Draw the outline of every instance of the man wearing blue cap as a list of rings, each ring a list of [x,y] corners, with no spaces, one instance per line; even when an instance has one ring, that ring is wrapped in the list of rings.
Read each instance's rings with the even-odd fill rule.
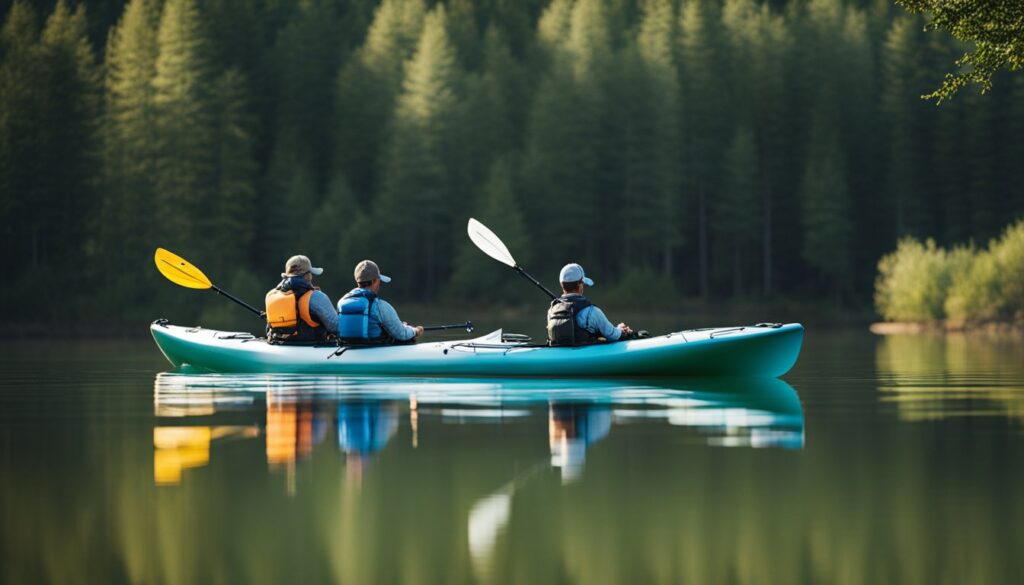
[[[338,328],[338,336],[345,342],[363,343],[404,342],[410,341],[423,333],[423,326],[411,326],[401,321],[391,304],[378,297],[381,284],[390,282],[391,278],[381,273],[376,263],[370,260],[364,260],[357,265],[354,271],[354,277],[357,287],[342,297],[338,304],[339,321]]]
[[[594,282],[586,276],[582,267],[575,263],[569,263],[561,269],[559,277],[563,294],[552,301],[547,317],[548,343],[553,346],[570,346],[597,342],[602,338],[609,341],[616,341],[632,334],[632,330],[622,322],[616,327],[610,322],[601,309],[594,305],[583,295],[584,285],[593,286]]]

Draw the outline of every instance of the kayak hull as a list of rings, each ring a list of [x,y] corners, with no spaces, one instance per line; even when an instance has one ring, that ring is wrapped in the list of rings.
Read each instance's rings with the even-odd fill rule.
[[[588,346],[557,348],[502,342],[500,330],[476,339],[432,342],[404,345],[347,348],[273,345],[250,334],[181,327],[159,321],[152,323],[151,332],[160,350],[174,366],[188,366],[221,373],[294,373],[354,375],[441,376],[592,376],[777,377],[786,373],[795,363],[802,344],[804,329],[799,323],[772,327],[749,326],[684,331],[656,337]]]

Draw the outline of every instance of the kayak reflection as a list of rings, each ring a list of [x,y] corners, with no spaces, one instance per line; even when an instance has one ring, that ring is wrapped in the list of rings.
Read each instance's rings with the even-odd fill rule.
[[[212,444],[263,437],[263,452],[269,471],[286,474],[288,494],[296,493],[296,464],[312,458],[318,446],[334,443],[344,456],[346,481],[359,485],[367,468],[403,427],[403,415],[408,414],[409,445],[418,447],[423,424],[460,425],[531,420],[546,414],[550,458],[543,462],[559,473],[563,484],[576,481],[583,475],[588,451],[608,436],[617,425],[664,424],[686,428],[679,437],[713,446],[803,448],[805,419],[796,392],[788,383],[777,379],[652,380],[430,379],[345,378],[325,376],[188,374],[173,372],[158,375],[155,382],[154,481],[163,485],[179,483],[185,470],[210,465]],[[510,494],[518,478],[498,491]]]

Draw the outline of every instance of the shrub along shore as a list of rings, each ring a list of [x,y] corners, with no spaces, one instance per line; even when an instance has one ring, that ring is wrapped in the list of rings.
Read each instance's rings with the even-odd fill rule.
[[[1024,332],[1024,220],[1019,220],[1004,230],[999,238],[990,241],[986,248],[978,248],[972,243],[947,249],[939,246],[931,239],[922,242],[910,237],[900,241],[896,250],[880,259],[875,288],[875,308],[886,322],[873,325],[871,330],[877,333],[912,333],[928,331],[961,331]]]

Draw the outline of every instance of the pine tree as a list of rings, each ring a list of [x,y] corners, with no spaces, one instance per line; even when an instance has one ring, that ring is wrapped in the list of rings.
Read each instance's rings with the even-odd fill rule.
[[[923,218],[925,211],[920,200],[920,169],[918,142],[918,109],[921,94],[915,81],[919,65],[918,47],[920,26],[915,17],[901,16],[894,21],[887,35],[882,56],[883,79],[880,109],[886,117],[886,123],[889,129],[889,155],[886,161],[886,194],[890,203],[896,236],[908,234],[922,236],[926,223]]]
[[[332,144],[335,138],[330,130],[335,103],[335,76],[339,68],[342,51],[341,18],[335,3],[324,0],[306,0],[297,4],[295,17],[279,32],[273,51],[277,82],[275,143],[284,143],[284,148],[311,162],[319,180],[326,182],[327,170],[333,165]]]
[[[44,116],[40,122],[46,147],[40,154],[41,169],[50,169],[36,177],[46,194],[45,199],[34,202],[46,215],[39,218],[39,229],[49,233],[51,261],[59,263],[57,255],[66,256],[70,247],[82,242],[85,225],[82,218],[91,216],[96,196],[94,189],[98,177],[95,171],[97,160],[101,78],[87,35],[87,23],[84,5],[80,5],[72,12],[64,0],[59,0],[43,29],[40,46],[45,83],[43,92]]]
[[[808,264],[831,280],[838,301],[848,289],[851,277],[851,220],[849,214],[850,205],[845,161],[834,120],[818,112],[812,126],[806,169],[803,178],[801,191],[803,203],[802,224],[804,234],[803,255]]]
[[[211,98],[214,109],[214,150],[216,174],[214,189],[205,213],[196,219],[212,249],[220,252],[216,263],[221,266],[245,266],[253,241],[257,202],[255,180],[257,171],[253,153],[255,124],[248,110],[249,89],[246,78],[236,69],[230,69],[219,77],[213,85]]]
[[[465,99],[461,101],[452,122],[453,138],[449,155],[449,166],[454,181],[452,195],[459,200],[470,200],[483,182],[494,159],[512,148],[521,132],[512,116],[519,114],[513,103],[517,93],[521,93],[518,64],[514,62],[502,36],[495,28],[490,28],[484,40],[483,71],[466,76],[463,86]]]
[[[23,258],[30,258],[34,265],[39,259],[30,255],[35,251],[30,246],[31,225],[22,221],[10,221],[6,218],[22,218],[32,213],[33,199],[37,196],[33,156],[41,148],[35,126],[39,104],[38,93],[41,84],[39,80],[38,26],[35,13],[30,4],[22,0],[16,0],[11,6],[0,34],[0,128],[0,210],[5,220],[0,223],[0,242],[8,253]]]
[[[377,8],[364,43],[355,56],[342,66],[337,79],[336,159],[338,168],[347,178],[355,192],[365,195],[379,192],[380,188],[377,173],[381,167],[380,160],[386,154],[387,136],[395,109],[395,102],[402,89],[403,65],[414,51],[422,29],[426,8],[423,0],[384,0]]]
[[[674,56],[675,29],[676,21],[672,4],[669,0],[652,0],[645,5],[637,42],[637,67],[627,62],[626,70],[639,78],[634,81],[624,80],[632,90],[625,108],[629,113],[627,151],[622,155],[627,157],[627,177],[625,187],[625,216],[630,227],[626,242],[625,260],[629,266],[634,256],[653,263],[656,259],[665,277],[672,278],[674,256],[681,239],[679,224],[680,210],[680,187],[678,171],[679,81]]]
[[[1002,151],[1002,162],[1000,175],[1003,179],[1004,189],[1007,193],[1009,216],[1015,218],[1024,217],[1024,167],[1021,163],[1024,159],[1024,141],[1019,137],[1024,136],[1024,76],[1016,75],[1010,83],[1007,100],[1005,104],[1008,119],[1004,129],[1003,139],[1006,146]]]
[[[103,253],[121,265],[142,260],[150,252],[144,240],[149,232],[154,210],[155,189],[153,179],[155,156],[153,145],[155,138],[152,82],[156,72],[157,45],[156,33],[159,16],[152,0],[130,0],[121,18],[108,37],[105,66],[105,107],[102,133],[103,145],[103,199],[99,225]]]
[[[727,243],[731,253],[733,295],[740,295],[744,290],[744,278],[749,266],[749,259],[759,235],[757,229],[762,222],[760,215],[759,163],[753,130],[740,126],[725,153],[723,171],[724,177],[721,195],[716,203],[716,229]]]
[[[515,250],[517,262],[528,265],[531,259],[529,235],[516,191],[512,162],[506,157],[501,157],[492,164],[474,207],[473,216],[498,234],[510,250]],[[513,299],[521,297],[514,287],[505,286],[509,279],[508,269],[485,255],[467,238],[461,238],[451,283],[451,297],[468,299],[495,298]]]
[[[726,118],[720,109],[722,90],[715,51],[717,40],[711,25],[713,21],[709,3],[702,0],[695,0],[684,4],[680,14],[679,59],[681,69],[682,137],[684,184],[692,195],[690,208],[686,214],[696,218],[698,271],[698,290],[703,298],[710,297],[709,201],[713,194],[713,183],[722,143],[720,122]]]
[[[788,69],[786,64],[792,60],[792,47],[791,30],[782,16],[774,15],[766,4],[761,9],[759,21],[760,33],[754,38],[751,92],[758,97],[754,109],[758,156],[761,163],[758,185],[760,191],[762,292],[766,297],[773,294],[775,277],[774,258],[778,244],[775,228],[777,218],[795,215],[794,209],[799,200],[790,194],[796,191],[792,177],[794,142],[793,124],[788,123],[792,116],[792,100],[788,94]]]
[[[1007,219],[1002,213],[1002,205],[997,190],[995,172],[996,151],[994,147],[995,125],[996,119],[992,101],[988,95],[982,95],[979,89],[971,87],[960,90],[964,95],[966,110],[965,128],[966,132],[965,149],[966,170],[968,174],[968,191],[970,199],[969,233],[980,240],[985,241],[998,235]]]
[[[426,18],[415,55],[406,65],[402,94],[397,101],[381,196],[376,212],[379,226],[388,233],[394,247],[393,264],[405,277],[406,287],[416,282],[420,291],[429,296],[439,284],[438,277],[450,268],[450,242],[452,210],[465,203],[453,199],[452,171],[444,155],[451,151],[453,117],[459,105],[458,89],[460,72],[457,65],[456,55],[446,30],[446,15],[443,5],[438,5]]]
[[[156,137],[154,143],[156,153],[154,173],[156,192],[156,209],[161,218],[162,236],[168,245],[177,247],[185,253],[192,249],[201,258],[215,258],[217,251],[207,243],[206,234],[199,230],[199,218],[207,213],[207,203],[211,199],[214,174],[211,153],[214,147],[212,106],[209,89],[214,78],[210,48],[201,20],[196,0],[168,0],[164,6],[158,33],[158,55],[153,83]]]

